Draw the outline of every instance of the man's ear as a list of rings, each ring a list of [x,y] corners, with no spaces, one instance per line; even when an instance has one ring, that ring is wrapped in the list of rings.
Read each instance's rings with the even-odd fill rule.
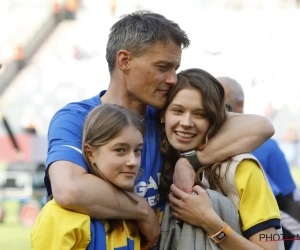
[[[126,50],[122,50],[118,51],[116,58],[116,63],[119,68],[123,71],[127,71],[129,68],[130,61],[132,57],[132,56],[131,52],[130,52]]]
[[[85,144],[84,146],[84,150],[85,154],[91,163],[95,162],[94,161],[95,156],[93,148],[88,144]]]

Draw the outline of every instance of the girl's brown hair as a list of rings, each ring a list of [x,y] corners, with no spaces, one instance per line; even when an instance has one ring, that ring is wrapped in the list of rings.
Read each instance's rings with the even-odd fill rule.
[[[106,144],[115,138],[125,127],[132,126],[138,129],[143,136],[144,130],[144,124],[141,118],[137,114],[130,110],[118,105],[114,104],[103,104],[96,107],[90,112],[86,118],[84,125],[82,141],[82,150],[84,158],[88,166],[90,173],[98,177],[103,179],[115,187],[115,186],[106,179],[99,170],[96,165],[92,164],[89,159],[85,150],[85,145],[89,145],[93,148],[96,149],[101,146]],[[107,234],[110,234],[115,229],[119,227],[123,228],[123,223],[121,219],[111,219],[107,220],[108,226]],[[136,224],[135,220],[126,220],[127,226],[128,226],[132,236],[135,237],[138,233],[138,228]],[[124,190],[121,190],[126,194],[128,193]],[[130,195],[127,196],[132,199]]]
[[[209,122],[209,127],[200,144],[199,147],[203,149],[207,144],[209,139],[214,136],[225,122],[227,115],[225,105],[224,89],[217,79],[207,72],[201,69],[194,68],[182,71],[178,74],[178,83],[170,90],[165,107],[161,112],[161,116],[163,116],[171,102],[180,91],[187,88],[196,90],[202,93],[203,106],[205,110],[206,117]],[[164,164],[161,175],[160,184],[160,197],[163,199],[168,199],[169,190],[170,186],[173,182],[173,174],[175,165],[180,156],[178,152],[170,145],[165,132],[164,123],[161,127],[162,131],[162,137],[161,150],[164,157]],[[217,163],[215,164],[201,167],[197,172],[195,178],[195,184],[200,184],[202,175],[206,171],[208,180],[212,189],[219,187],[219,182],[221,177],[217,174],[216,170],[220,167],[221,163]]]

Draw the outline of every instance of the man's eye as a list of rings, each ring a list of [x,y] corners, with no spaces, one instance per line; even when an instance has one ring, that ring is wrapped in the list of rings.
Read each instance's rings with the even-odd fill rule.
[[[168,67],[164,66],[158,66],[158,69],[161,71],[167,71],[168,69]]]

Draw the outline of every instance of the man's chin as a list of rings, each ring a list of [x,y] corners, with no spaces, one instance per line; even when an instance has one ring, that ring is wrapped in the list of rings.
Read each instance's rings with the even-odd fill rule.
[[[160,102],[162,103],[157,103],[149,104],[149,106],[151,106],[157,109],[161,109],[165,107],[166,102]]]

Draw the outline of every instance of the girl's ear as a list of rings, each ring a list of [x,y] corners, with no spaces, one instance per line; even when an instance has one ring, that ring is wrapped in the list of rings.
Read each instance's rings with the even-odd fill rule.
[[[163,113],[161,113],[160,118],[160,123],[165,123],[165,114]]]
[[[85,154],[87,158],[88,158],[91,163],[95,162],[94,161],[94,158],[95,156],[93,148],[88,144],[85,144],[84,147]]]

